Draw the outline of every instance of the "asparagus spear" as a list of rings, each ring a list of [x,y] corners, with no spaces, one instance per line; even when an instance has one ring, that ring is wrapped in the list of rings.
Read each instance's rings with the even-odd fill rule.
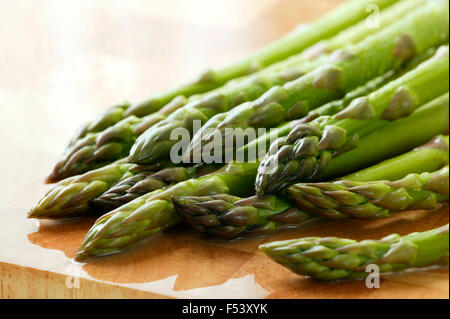
[[[447,260],[449,249],[449,224],[444,226],[420,233],[412,233],[405,236],[394,234],[385,237],[379,240],[368,240],[358,241],[333,237],[312,237],[267,243],[259,246],[262,251],[275,261],[288,268],[298,274],[312,277],[312,278],[325,281],[364,278],[370,273],[365,271],[367,266],[373,264],[378,265],[381,273],[394,272],[425,266]]]
[[[172,163],[161,163],[145,166],[141,166],[129,163],[124,160],[121,160],[104,167],[90,171],[82,175],[72,177],[62,180],[43,197],[28,213],[28,218],[61,218],[77,216],[88,213],[90,209],[90,201],[104,193],[119,181],[126,180],[135,176],[150,175],[166,166],[170,166]]]
[[[286,190],[300,209],[326,217],[332,215],[340,217],[342,215],[357,218],[380,218],[389,217],[393,211],[401,211],[409,209],[434,209],[438,202],[448,201],[449,183],[449,176],[448,165],[441,169],[432,173],[410,174],[402,179],[391,182],[387,181],[357,182],[345,180],[333,182],[311,183],[300,183],[289,186]]]
[[[175,212],[171,198],[185,195],[203,196],[228,193],[232,195],[240,196],[247,191],[255,177],[258,163],[234,163],[228,164],[216,173],[199,178],[179,183],[163,191],[159,190],[140,197],[129,203],[122,206],[97,220],[86,236],[76,258],[80,260],[92,256],[109,254],[119,252],[131,246],[136,242],[147,238],[180,221],[179,215]],[[432,102],[421,107],[408,117],[388,124],[381,128],[377,132],[362,139],[360,147],[343,155],[335,165],[330,165],[326,172],[329,176],[339,171],[344,173],[349,167],[348,162],[354,162],[353,171],[399,154],[425,142],[434,136],[443,132],[448,125],[448,93]],[[375,146],[376,154],[370,152]],[[397,139],[389,138],[393,133]]]
[[[390,122],[371,134],[367,135],[360,140],[358,147],[335,158],[330,162],[325,171],[317,176],[316,181],[322,181],[331,180],[377,163],[388,158],[396,156],[405,152],[425,142],[434,136],[448,131],[449,119],[449,92],[439,97],[416,110],[413,114],[405,118]],[[431,167],[425,171],[433,171]],[[365,171],[360,171],[361,177]],[[404,176],[399,176],[395,178],[401,178]],[[355,174],[354,178],[359,178]],[[379,179],[384,179],[384,177],[380,177]]]
[[[133,105],[126,103],[110,108],[93,121],[82,126],[72,141],[70,146],[77,140],[85,137],[87,133],[99,132],[132,115],[140,117],[148,115],[159,110],[174,98],[181,96],[187,97],[213,89],[232,79],[242,76],[286,58],[301,51],[319,41],[329,37],[367,17],[366,9],[369,4],[377,5],[381,10],[393,4],[397,0],[354,0],[348,2],[304,28],[295,30],[277,41],[271,43],[247,57],[219,70],[212,70],[204,73],[194,81],[160,93],[140,103]]]
[[[302,204],[306,199],[296,200],[296,192],[294,192],[294,202],[301,204],[296,207],[289,199],[274,195],[269,195],[262,197],[253,196],[248,198],[242,198],[225,194],[221,194],[209,196],[179,196],[172,199],[175,208],[182,218],[196,230],[227,238],[231,238],[261,235],[292,226],[298,227],[309,221],[316,220],[321,217],[336,219],[351,217],[371,217],[366,215],[373,212],[361,210],[359,216],[353,216],[346,211],[341,212],[335,209],[319,209],[314,206],[314,200],[310,205]],[[449,157],[448,152],[449,136],[438,136],[427,144],[401,155],[339,179],[336,183],[340,188],[341,184],[351,183],[362,185],[359,189],[368,193],[373,185],[377,185],[375,191],[379,189],[380,182],[369,182],[384,179],[395,180],[410,174],[406,180],[407,186],[411,184],[411,176],[417,178],[417,173],[422,173],[419,183],[416,187],[424,188],[423,184],[426,180],[435,179],[429,185],[433,189],[438,185],[439,191],[446,194],[442,196],[429,189],[421,192],[415,189],[412,194],[412,201],[418,202],[420,196],[430,196],[429,201],[421,201],[430,205],[422,208],[433,209],[437,201],[448,200],[448,169]],[[405,188],[408,194],[400,198],[396,204],[409,200],[410,189]],[[307,185],[311,188],[317,187],[320,191],[321,185],[334,183],[320,183]],[[444,165],[448,166],[435,173],[431,174],[422,172],[437,170]],[[396,181],[392,184],[397,188],[404,183]],[[339,198],[348,198],[342,192],[338,192]],[[407,207],[394,207],[398,209],[412,208],[409,203]],[[401,191],[394,193],[394,197],[405,193]],[[295,185],[288,187],[288,192],[292,193],[291,188],[295,189]],[[388,215],[379,213],[377,217],[385,217]],[[376,191],[368,194],[378,194]],[[440,180],[443,184],[435,183]],[[381,182],[382,186],[387,182]],[[392,202],[391,198],[385,197]],[[370,203],[369,199],[364,201]],[[385,201],[381,201],[382,206]]]
[[[146,134],[146,148],[150,144],[150,150],[156,154],[154,158],[159,158],[169,154],[171,147],[178,141],[170,139],[170,134],[175,128],[183,127],[192,131],[193,121],[197,119],[203,122],[215,114],[228,110],[236,105],[246,101],[253,100],[275,85],[279,85],[298,77],[318,65],[321,61],[315,61],[311,58],[306,59],[303,55],[276,64],[268,70],[263,69],[255,74],[239,80],[238,83],[231,83],[203,95],[194,95],[189,98],[179,97],[175,99],[158,112],[141,118],[130,116],[102,132],[86,133],[79,135],[79,139],[71,144],[53,170],[52,174],[48,177],[48,181],[52,182],[102,166],[116,159],[127,156],[131,147],[139,135],[147,129],[151,127]],[[379,30],[375,28],[367,28],[365,22],[361,22],[338,36],[334,41],[330,40],[330,47],[337,47],[352,43]],[[424,0],[414,0],[410,2],[402,2],[382,14],[380,18],[380,25],[389,25],[402,16],[404,11],[412,9],[414,4],[421,4]],[[108,111],[108,119],[115,118],[124,112],[123,107],[119,110],[113,109]],[[130,161],[137,161],[131,156]],[[96,127],[102,126],[96,123]]]
[[[335,51],[329,58],[329,62],[307,74],[282,86],[275,86],[253,102],[239,105],[230,111],[216,116],[209,120],[196,135],[189,148],[201,153],[207,145],[218,143],[225,146],[228,135],[233,133],[227,128],[240,128],[244,130],[249,128],[272,127],[290,118],[290,114],[294,113],[296,117],[301,117],[309,110],[313,109],[324,103],[337,98],[377,76],[392,68],[397,68],[420,52],[431,46],[446,42],[448,38],[447,30],[448,26],[448,2],[432,2],[418,10],[414,11],[396,23],[374,34],[357,44],[342,50]],[[139,138],[132,150],[134,161],[138,163],[148,163],[151,145],[147,145],[146,133]],[[187,157],[191,155],[188,149]],[[424,31],[429,29],[430,33]]]
[[[407,116],[413,112],[415,108],[448,91],[448,72],[449,68],[448,45],[440,48],[434,56],[421,64],[416,68],[367,96],[353,100],[348,107],[333,116],[319,118],[307,124],[301,123],[290,132],[288,136],[279,139],[272,144],[268,153],[261,164],[256,183],[256,190],[259,195],[275,192],[296,181],[308,181],[313,179],[325,169],[330,161],[342,154],[358,146],[358,140],[388,122]]]
[[[262,197],[254,196],[246,198],[242,198],[225,194],[219,194],[208,196],[180,196],[172,198],[173,205],[180,216],[190,225],[198,231],[205,232],[228,239],[246,236],[257,236],[267,234],[284,227],[293,226],[297,226],[306,221],[317,219],[317,215],[311,214],[293,206],[288,200],[278,196],[270,195]]]
[[[174,185],[164,190],[157,190],[140,197],[99,218],[87,234],[75,259],[80,260],[92,256],[113,254],[120,252],[136,243],[157,233],[178,222],[179,217],[174,210],[171,197],[185,194],[198,195],[210,195],[220,193],[230,193],[236,195],[250,194],[258,163],[230,163],[213,173],[196,179],[191,179]]]
[[[177,166],[165,168],[156,172],[143,172],[127,178],[114,185],[101,195],[91,200],[89,204],[106,212],[111,211],[139,197],[158,189],[164,189],[176,183],[184,181],[192,178],[196,178],[212,172],[214,169],[214,165],[198,165],[194,166],[188,167]]]

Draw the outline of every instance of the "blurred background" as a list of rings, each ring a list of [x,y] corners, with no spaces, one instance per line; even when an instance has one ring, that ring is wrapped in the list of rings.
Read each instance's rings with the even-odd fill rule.
[[[78,126],[94,117],[111,105],[125,101],[137,102],[158,91],[190,79],[205,69],[224,65],[247,54],[302,24],[315,19],[336,6],[344,0],[114,0],[0,0],[0,149],[2,153],[0,157],[0,204],[6,206],[11,199],[33,185],[40,185]],[[36,200],[42,192],[36,191]]]

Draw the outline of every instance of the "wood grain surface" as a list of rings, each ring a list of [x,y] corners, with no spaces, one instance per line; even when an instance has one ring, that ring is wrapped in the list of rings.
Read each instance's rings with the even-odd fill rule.
[[[0,144],[0,292],[0,298],[449,298],[449,277],[447,268],[382,277],[380,289],[367,289],[363,280],[340,283],[321,283],[295,275],[267,258],[256,249],[259,244],[270,241],[306,236],[339,236],[357,239],[378,238],[394,232],[404,234],[414,231],[421,231],[448,223],[449,208],[447,204],[432,212],[417,211],[398,214],[390,218],[371,222],[355,220],[316,222],[299,229],[290,230],[267,237],[226,242],[197,233],[184,225],[179,225],[141,244],[124,254],[96,260],[88,264],[74,263],[72,257],[95,218],[89,218],[62,222],[26,220],[26,212],[51,186],[42,184],[44,179],[75,130],[81,123],[92,118],[108,106],[124,100],[138,101],[157,91],[184,81],[210,66],[223,65],[277,38],[301,23],[311,21],[339,4],[340,0],[167,0],[163,1],[125,0],[58,0],[0,0],[0,36],[2,40],[0,55]]]

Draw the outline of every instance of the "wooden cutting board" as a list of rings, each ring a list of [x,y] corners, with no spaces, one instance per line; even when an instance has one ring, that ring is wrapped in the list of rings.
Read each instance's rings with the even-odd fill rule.
[[[87,119],[92,118],[107,106],[132,97],[138,100],[153,92],[186,80],[208,65],[222,65],[280,36],[299,23],[311,21],[339,4],[341,0],[253,0],[199,1],[157,0],[127,1],[83,0],[77,1],[18,0],[1,3],[0,36],[4,45],[0,51],[0,109],[0,149],[4,152],[0,158],[0,298],[293,298],[449,298],[449,282],[448,269],[436,269],[383,278],[379,289],[367,289],[363,281],[339,283],[321,283],[295,275],[267,258],[256,249],[263,242],[306,236],[337,236],[357,239],[378,238],[394,232],[404,234],[414,231],[421,231],[448,223],[449,207],[445,205],[432,212],[418,211],[398,214],[388,219],[373,221],[332,221],[312,223],[300,229],[287,231],[263,238],[225,242],[197,233],[182,224],[158,235],[127,253],[97,260],[88,264],[73,263],[72,257],[95,218],[59,222],[26,220],[26,212],[50,187],[42,182],[77,127]]]
[[[394,232],[405,234],[415,231],[422,231],[448,223],[449,208],[446,204],[433,212],[415,211],[399,213],[391,218],[373,221],[355,220],[314,222],[299,229],[292,229],[263,238],[245,239],[229,242],[216,239],[196,232],[183,225],[179,225],[143,243],[126,253],[95,260],[85,264],[74,263],[71,259],[94,220],[90,218],[64,222],[32,221],[24,219],[25,207],[21,205],[8,208],[0,214],[0,224],[3,228],[0,237],[0,297],[5,298],[209,298],[449,298],[449,279],[448,268],[443,268],[382,277],[380,288],[367,289],[364,281],[322,283],[299,276],[280,266],[258,251],[257,246],[266,242],[309,236],[337,236],[357,239],[380,238]],[[16,199],[26,204],[35,191],[35,187]]]

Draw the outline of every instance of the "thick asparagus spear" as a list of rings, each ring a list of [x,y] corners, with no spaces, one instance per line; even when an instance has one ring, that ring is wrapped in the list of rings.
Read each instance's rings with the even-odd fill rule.
[[[316,220],[321,217],[336,219],[347,218],[350,214],[332,209],[321,209],[318,213],[315,205],[312,210],[310,205],[300,205],[296,206],[289,200],[280,196],[272,195],[261,197],[253,196],[249,198],[244,198],[223,194],[208,196],[179,196],[172,199],[175,208],[182,218],[196,230],[227,238],[251,236],[267,234],[280,229],[292,226],[298,227],[309,221]],[[415,187],[423,188],[424,179],[428,180],[434,175],[438,176],[430,184],[431,188],[435,188],[436,182],[441,180],[442,184],[437,183],[440,191],[447,194],[436,196],[436,192],[428,190],[420,192],[415,189],[412,195],[412,200],[417,202],[420,196],[430,195],[430,200],[424,201],[430,205],[424,208],[430,209],[435,207],[436,201],[448,200],[448,175],[448,166],[449,160],[448,149],[449,142],[448,137],[438,136],[425,145],[404,154],[377,164],[371,167],[343,177],[337,183],[354,183],[368,187],[359,188],[367,192],[371,190],[371,185],[378,185],[379,182],[369,182],[382,179],[397,180],[408,174],[412,174],[406,181],[409,187],[411,177],[421,173],[423,177]],[[423,172],[437,170],[447,164],[445,169],[431,175]],[[399,203],[410,199],[409,195],[401,197]],[[311,187],[319,187],[325,183],[311,184]],[[351,217],[370,217],[365,214]],[[398,187],[400,182],[394,182],[394,187]],[[406,193],[398,191],[395,196]],[[378,217],[385,217],[388,215],[378,214]],[[288,187],[288,193],[295,186]],[[339,193],[343,199],[345,194]],[[411,192],[407,187],[404,191]],[[411,208],[410,205],[401,208]],[[378,194],[376,191],[369,194]],[[294,198],[295,203],[300,202]]]
[[[449,224],[438,228],[420,233],[412,233],[405,236],[393,234],[378,240],[368,240],[358,241],[333,237],[314,237],[274,242],[258,246],[262,251],[275,261],[301,275],[309,276],[315,279],[326,281],[349,279],[365,278],[370,272],[365,270],[368,265],[378,265],[381,273],[401,271],[407,269],[421,267],[447,260],[449,249]]]
[[[306,211],[327,217],[331,214],[340,217],[342,215],[357,218],[380,218],[389,217],[393,211],[401,211],[409,209],[434,209],[438,202],[448,201],[449,183],[449,176],[448,165],[441,169],[432,173],[410,174],[402,179],[395,181],[356,182],[347,180],[333,182],[311,183],[300,183],[289,186],[287,190],[290,196],[295,202],[297,207]]]
[[[366,0],[362,1],[354,0],[348,2],[304,28],[295,30],[277,41],[273,42],[249,56],[228,66],[218,70],[211,70],[199,76],[197,80],[160,93],[140,103],[133,105],[126,103],[110,108],[93,121],[82,126],[73,139],[70,145],[83,138],[89,133],[102,131],[127,117],[133,115],[140,117],[148,115],[159,110],[174,98],[181,96],[187,97],[214,89],[228,81],[259,69],[298,53],[317,42],[331,36],[367,17],[366,7],[370,4],[376,4],[381,10],[393,4],[397,0]]]
[[[57,181],[63,178],[102,166],[114,160],[127,156],[131,147],[139,135],[147,129],[151,127],[146,134],[146,148],[150,145],[150,150],[156,154],[151,158],[160,158],[169,154],[171,148],[178,140],[170,140],[170,133],[176,128],[183,127],[192,131],[193,120],[205,121],[215,114],[226,111],[238,104],[255,99],[273,86],[282,84],[292,80],[309,71],[320,63],[319,59],[305,59],[303,55],[276,64],[269,70],[262,70],[244,79],[239,79],[238,83],[231,83],[203,95],[194,95],[188,99],[179,96],[158,112],[141,118],[130,116],[102,132],[87,133],[71,144],[53,170],[48,179],[49,182]],[[353,43],[379,30],[375,28],[368,28],[364,21],[345,31],[333,41],[329,40],[331,48]],[[413,8],[412,4],[420,4],[424,0],[414,0],[410,2],[401,2],[380,15],[380,26],[387,26],[403,16],[404,12]],[[109,110],[109,118],[117,116],[120,112],[116,110]],[[136,160],[131,156],[130,161]]]
[[[119,182],[137,176],[157,174],[156,172],[167,166],[171,166],[174,164],[167,162],[144,166],[129,163],[123,160],[117,162],[95,170],[90,171],[82,175],[71,177],[63,180],[57,184],[28,212],[28,218],[61,218],[77,216],[85,214],[90,210],[90,201],[104,193],[114,185]]]
[[[133,201],[122,206],[97,220],[86,236],[80,249],[77,259],[82,259],[90,256],[101,255],[119,252],[126,248],[131,246],[137,241],[147,238],[168,227],[180,221],[179,215],[175,212],[171,198],[185,195],[203,196],[227,193],[238,196],[247,191],[255,177],[258,163],[233,163],[227,165],[217,173],[179,183],[163,191],[156,191],[140,197]],[[360,147],[343,155],[344,161],[340,160],[334,166],[330,165],[326,172],[331,176],[339,171],[344,175],[349,168],[354,170],[366,167],[387,158],[395,156],[425,142],[434,136],[445,131],[448,125],[448,93],[442,97],[421,107],[408,117],[388,124],[381,128],[377,132],[362,139]],[[397,139],[389,138],[393,133]],[[373,153],[374,146],[378,153]],[[354,162],[354,167],[347,164]]]
[[[217,115],[207,122],[196,134],[191,144],[186,156],[190,157],[192,148],[197,152],[203,152],[204,148],[213,144],[226,145],[227,135],[236,133],[226,129],[233,128],[245,129],[275,126],[289,118],[292,112],[298,117],[326,102],[338,98],[347,92],[392,68],[398,68],[403,63],[429,47],[448,41],[448,32],[443,30],[448,28],[448,2],[430,2],[427,6],[412,12],[403,19],[374,34],[357,44],[344,49],[335,51],[329,58],[329,62],[304,76],[280,86],[273,87],[258,99],[250,103],[242,104],[225,113]],[[132,150],[134,161],[138,163],[147,163],[152,145],[147,145],[146,133],[137,140]],[[226,154],[227,150],[222,150],[222,154]]]
[[[257,163],[231,163],[213,173],[196,179],[191,179],[174,185],[164,190],[158,190],[147,194],[138,198],[99,218],[86,236],[75,259],[80,260],[92,256],[112,254],[120,252],[139,241],[149,237],[174,224],[180,220],[173,207],[171,197],[188,194],[200,196],[227,193],[238,195],[245,195],[251,192],[257,168]]]
[[[246,198],[242,198],[225,194],[219,194],[208,196],[179,196],[172,199],[175,209],[184,220],[195,229],[201,232],[205,232],[228,239],[246,236],[256,236],[268,234],[282,227],[297,226],[303,222],[312,220],[318,216],[301,210],[293,205],[287,200],[278,196],[270,195],[262,197],[254,196]]]
[[[259,195],[275,192],[296,181],[308,181],[313,179],[325,169],[330,161],[342,154],[358,146],[358,140],[388,122],[407,116],[413,112],[415,108],[448,91],[448,72],[449,68],[448,45],[440,48],[434,56],[421,64],[416,68],[367,96],[353,100],[348,107],[331,117],[321,117],[307,124],[301,123],[290,132],[288,136],[279,139],[272,144],[268,153],[261,164],[256,183],[256,190]]]

